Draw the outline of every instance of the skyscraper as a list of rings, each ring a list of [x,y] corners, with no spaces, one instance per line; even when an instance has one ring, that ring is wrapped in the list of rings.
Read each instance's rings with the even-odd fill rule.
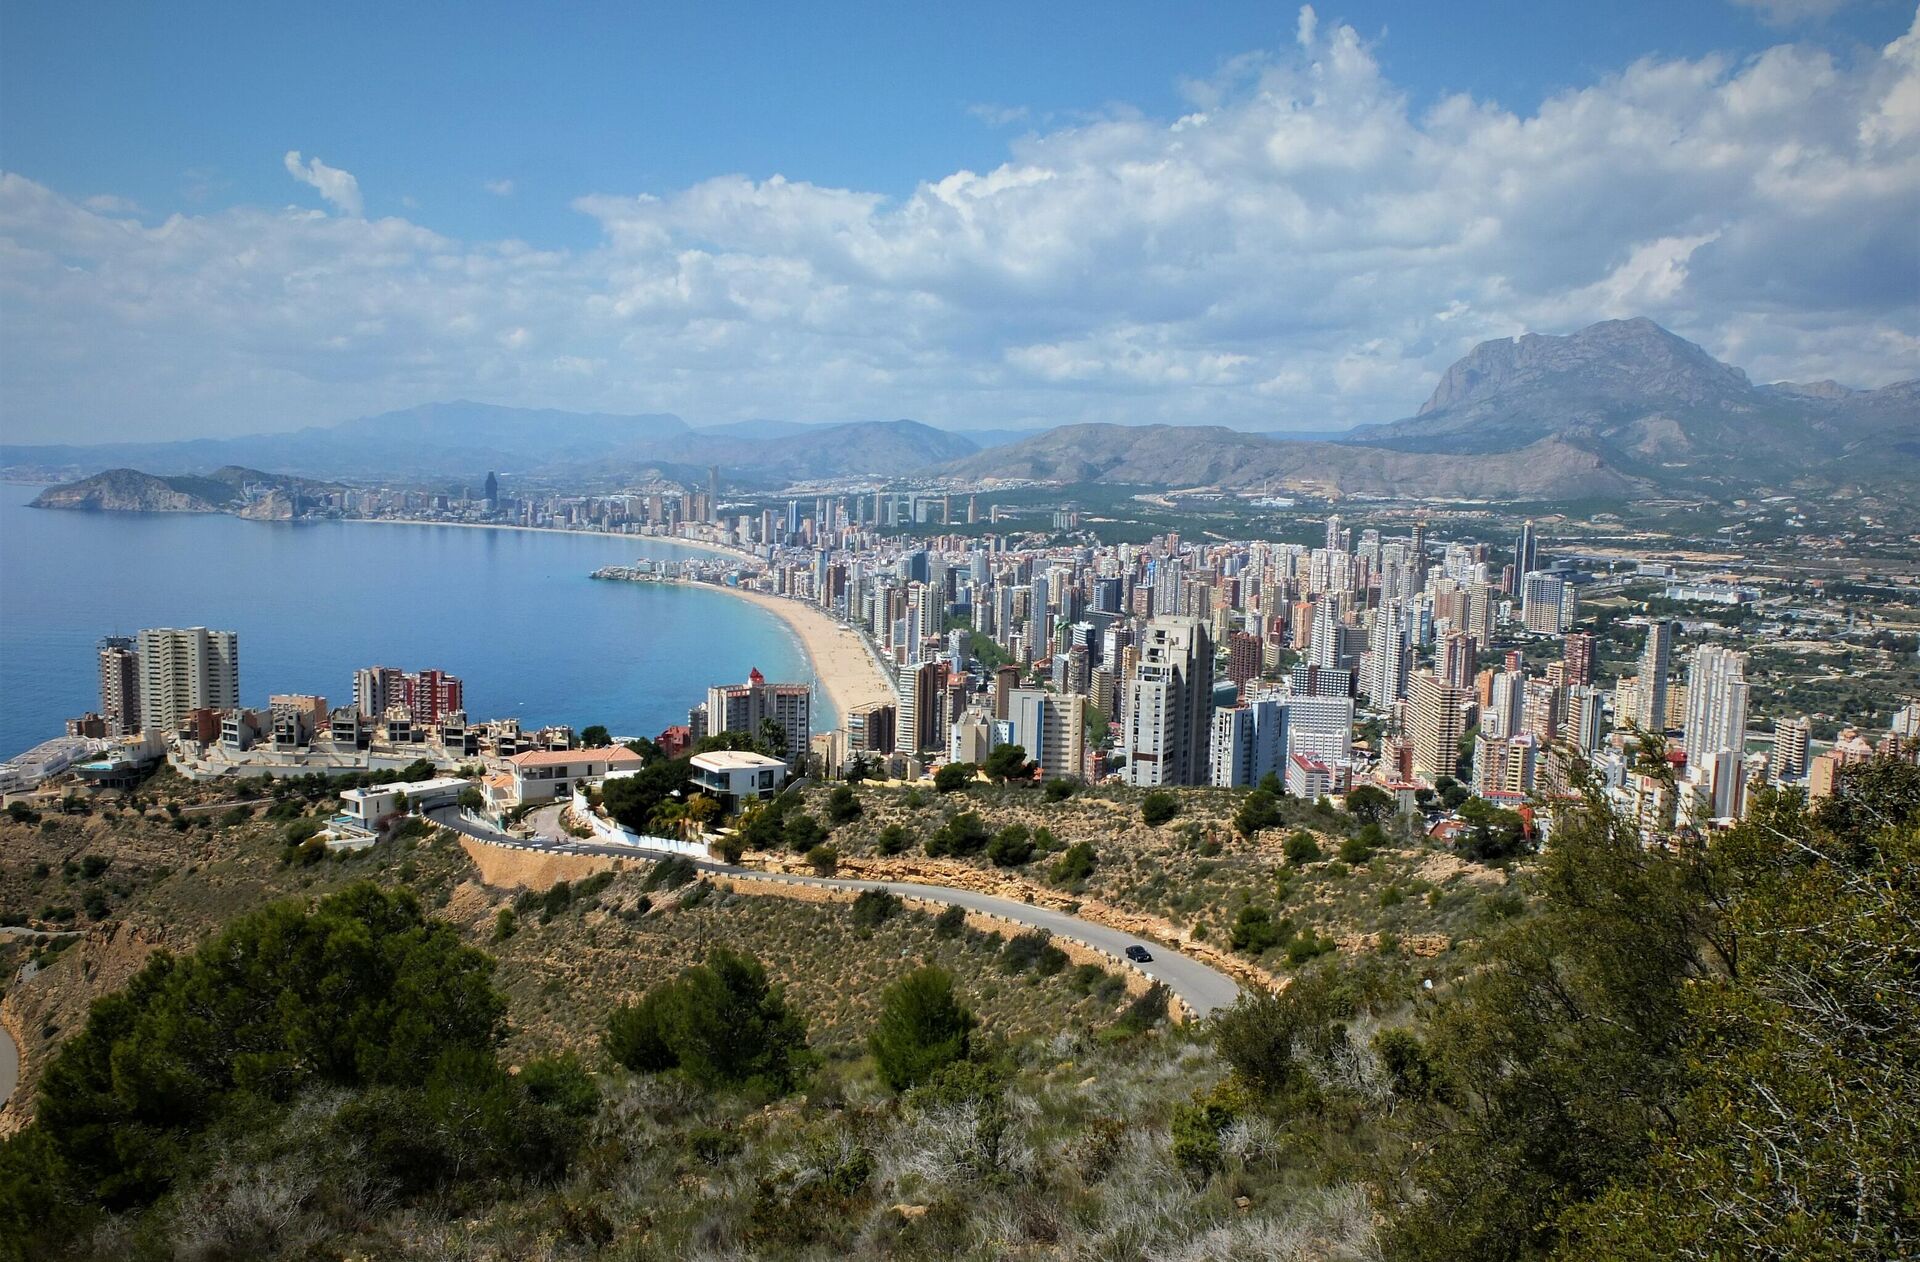
[[[710,686],[704,707],[692,713],[701,716],[703,724],[692,733],[694,739],[723,732],[738,732],[757,739],[765,722],[770,721],[780,728],[785,739],[784,757],[797,767],[809,753],[812,688],[805,683],[769,684],[755,667],[744,684]]]
[[[1478,655],[1478,643],[1472,635],[1461,632],[1455,632],[1448,635],[1443,642],[1439,657],[1440,675],[1446,682],[1464,690],[1472,686],[1477,671]]]
[[[1137,786],[1206,784],[1207,780],[1212,706],[1213,647],[1206,626],[1195,617],[1155,616],[1144,632],[1139,661],[1127,690],[1128,753],[1127,782]]]
[[[1525,573],[1519,580],[1523,605],[1522,621],[1528,631],[1537,634],[1559,634],[1565,630],[1568,605],[1564,580],[1558,575],[1535,571]]]
[[[1514,569],[1516,583],[1523,582],[1525,576],[1539,569],[1538,545],[1533,521],[1529,519],[1523,523],[1516,541]]]
[[[1748,708],[1748,684],[1744,677],[1746,654],[1709,644],[1695,649],[1688,672],[1687,707],[1682,738],[1692,767],[1723,751],[1731,751],[1738,757],[1743,755]]]
[[[1375,611],[1369,650],[1366,690],[1374,710],[1386,710],[1405,695],[1410,666],[1411,653],[1404,607],[1394,602]]]
[[[236,632],[199,628],[150,628],[139,632],[137,648],[140,675],[139,706],[143,726],[166,733],[175,732],[188,714],[197,709],[235,709],[239,704],[239,662]]]
[[[483,498],[485,507],[490,511],[497,509],[499,497],[499,483],[496,473],[489,471],[484,481]]]
[[[1667,726],[1667,699],[1674,631],[1673,622],[1659,620],[1649,624],[1647,637],[1639,667],[1639,713],[1631,717],[1645,730],[1655,733],[1663,732]]]
[[[1259,637],[1243,632],[1236,632],[1230,637],[1228,651],[1228,676],[1235,684],[1243,689],[1248,682],[1259,676],[1262,658],[1262,645]]]
[[[108,735],[117,736],[137,733],[142,730],[140,695],[139,657],[133,638],[116,636],[102,639],[98,646],[99,690],[100,700],[99,713],[105,722]]]
[[[1030,761],[1038,762],[1042,779],[1080,775],[1082,764],[1086,698],[1080,695],[1048,693],[1042,689],[1014,689],[1009,696],[1009,717],[1013,743],[1022,747]]]
[[[1570,686],[1590,685],[1594,682],[1595,638],[1592,633],[1575,631],[1567,634],[1563,649],[1563,681]]]
[[[1210,782],[1216,787],[1248,787],[1256,784],[1268,773],[1280,774],[1288,753],[1286,730],[1288,716],[1287,707],[1278,699],[1262,699],[1214,711],[1210,737]]]
[[[1772,769],[1775,778],[1786,780],[1798,780],[1807,776],[1810,723],[1806,717],[1777,720],[1775,731],[1775,750]]]
[[[1423,671],[1412,676],[1407,722],[1412,742],[1414,770],[1430,779],[1454,776],[1457,772],[1460,742],[1465,732],[1465,693],[1432,673]]]

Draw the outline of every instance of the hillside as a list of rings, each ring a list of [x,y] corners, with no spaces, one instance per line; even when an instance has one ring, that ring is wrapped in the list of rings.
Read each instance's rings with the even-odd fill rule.
[[[1600,458],[1569,443],[1548,439],[1526,449],[1489,456],[1434,455],[1320,442],[1279,441],[1218,427],[1092,425],[1070,426],[950,464],[941,471],[949,476],[1182,487],[1291,490],[1319,493],[1413,495],[1453,498],[1551,498],[1630,493],[1642,484],[1636,479],[1606,466]]]

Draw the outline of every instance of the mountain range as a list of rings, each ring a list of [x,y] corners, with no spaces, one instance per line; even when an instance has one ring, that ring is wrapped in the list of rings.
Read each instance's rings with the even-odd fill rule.
[[[1829,382],[1755,385],[1739,370],[1645,318],[1603,322],[1566,336],[1529,335],[1483,342],[1449,368],[1416,416],[1358,428],[1333,441],[1291,442],[1208,427],[1071,426],[965,458],[948,468],[971,478],[1019,478],[1233,488],[1259,487],[1452,498],[1590,498],[1681,490],[1730,495],[1791,486],[1911,487],[1920,483],[1920,379],[1864,391]]]
[[[1603,322],[1566,336],[1527,335],[1481,343],[1446,371],[1416,415],[1339,434],[1263,434],[1206,426],[1079,424],[1043,430],[947,431],[907,419],[822,425],[767,419],[698,428],[671,414],[618,415],[448,402],[289,432],[175,442],[58,446],[0,445],[0,468],[46,474],[142,469],[163,477],[224,465],[326,478],[473,479],[489,470],[593,486],[647,474],[697,484],[718,464],[732,484],[752,487],[836,478],[925,476],[1330,492],[1457,498],[1585,498],[1682,490],[1729,495],[1787,486],[1909,486],[1920,480],[1920,379],[1865,391],[1830,382],[1755,384],[1741,371],[1645,318]]]

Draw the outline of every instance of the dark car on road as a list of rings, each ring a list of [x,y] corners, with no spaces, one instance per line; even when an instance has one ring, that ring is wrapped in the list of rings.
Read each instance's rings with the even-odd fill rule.
[[[1144,946],[1136,944],[1127,947],[1124,953],[1129,960],[1138,963],[1144,963],[1151,962],[1153,957]]]

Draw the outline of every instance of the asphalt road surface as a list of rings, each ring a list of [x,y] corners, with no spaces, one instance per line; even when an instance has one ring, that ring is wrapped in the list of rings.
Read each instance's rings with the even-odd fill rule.
[[[973,891],[915,883],[817,877],[760,871],[713,861],[690,860],[701,871],[772,881],[853,890],[883,889],[897,895],[964,907],[1053,933],[1121,958],[1128,945],[1144,945],[1154,958],[1147,964],[1124,963],[1164,984],[1200,1017],[1234,1002],[1240,987],[1231,977],[1159,943],[1142,940],[1115,929],[1057,911]],[[659,858],[662,852],[631,846],[594,842],[512,837],[468,820],[452,807],[431,813],[437,823],[484,842],[537,851],[626,857]]]

